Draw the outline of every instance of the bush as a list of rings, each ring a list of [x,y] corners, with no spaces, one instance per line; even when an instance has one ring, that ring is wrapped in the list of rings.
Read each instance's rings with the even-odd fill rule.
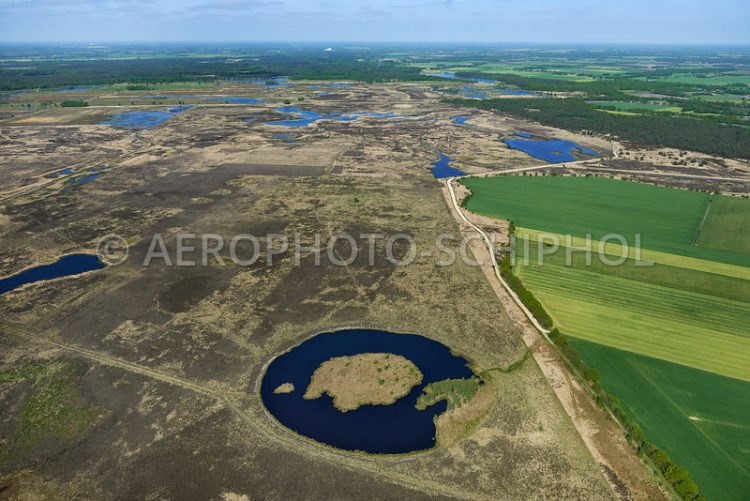
[[[671,464],[671,459],[666,453],[659,449],[657,449],[649,455],[650,458],[654,463],[656,467],[659,471],[664,472],[667,467]]]
[[[61,108],[62,107],[84,107],[88,106],[88,102],[81,100],[65,100],[60,103]]]
[[[674,487],[678,494],[685,500],[692,500],[698,496],[699,492],[698,487],[693,480],[689,478],[676,484]]]
[[[583,374],[586,380],[592,383],[598,383],[600,380],[600,374],[598,370],[597,369],[588,367],[584,370],[584,374]]]

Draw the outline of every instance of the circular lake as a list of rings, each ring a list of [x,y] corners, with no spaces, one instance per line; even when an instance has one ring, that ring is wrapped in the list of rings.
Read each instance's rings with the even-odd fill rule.
[[[273,360],[267,368],[260,389],[262,399],[267,409],[280,423],[302,435],[340,449],[371,453],[394,454],[418,451],[434,447],[436,431],[433,418],[446,410],[447,403],[443,400],[422,411],[415,407],[417,399],[426,385],[447,379],[471,378],[475,375],[469,367],[466,359],[452,354],[447,346],[419,335],[399,334],[376,330],[352,329],[316,335]],[[334,407],[333,400],[327,393],[316,399],[302,398],[315,370],[331,358],[357,355],[365,353],[388,353],[402,356],[415,364],[423,376],[422,381],[411,389],[408,394],[389,405],[365,405],[343,413]],[[290,382],[295,388],[289,393],[276,393],[277,388]]]

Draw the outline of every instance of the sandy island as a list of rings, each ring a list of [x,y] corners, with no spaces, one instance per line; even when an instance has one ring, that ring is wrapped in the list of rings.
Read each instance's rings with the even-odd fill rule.
[[[285,394],[293,392],[295,388],[293,384],[291,383],[284,383],[275,388],[274,393],[275,394]]]
[[[401,356],[387,353],[367,353],[353,356],[334,357],[325,362],[314,372],[309,385],[304,395],[304,399],[316,399],[326,392],[332,397],[334,406],[342,412],[356,409],[362,405],[390,405],[400,398],[408,394],[411,389],[422,381],[423,376],[414,363]]]

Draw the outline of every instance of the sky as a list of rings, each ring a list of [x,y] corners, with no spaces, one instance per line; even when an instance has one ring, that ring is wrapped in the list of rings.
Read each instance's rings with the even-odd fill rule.
[[[571,43],[750,44],[750,0],[480,0],[50,0],[0,0],[0,42],[117,42],[154,41],[309,41],[313,42],[344,41],[397,42]]]

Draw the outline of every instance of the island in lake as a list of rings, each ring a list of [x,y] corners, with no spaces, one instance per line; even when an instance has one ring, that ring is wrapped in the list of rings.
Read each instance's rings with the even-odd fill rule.
[[[339,411],[344,412],[356,409],[363,405],[389,405],[409,393],[412,388],[422,382],[423,376],[421,372],[413,362],[401,356],[387,353],[365,353],[352,356],[344,356],[332,358],[321,364],[314,372],[304,395],[304,399],[315,399],[327,392],[333,399],[333,404]]]
[[[274,393],[277,394],[285,394],[293,392],[295,388],[293,384],[291,383],[284,383],[275,388]]]

